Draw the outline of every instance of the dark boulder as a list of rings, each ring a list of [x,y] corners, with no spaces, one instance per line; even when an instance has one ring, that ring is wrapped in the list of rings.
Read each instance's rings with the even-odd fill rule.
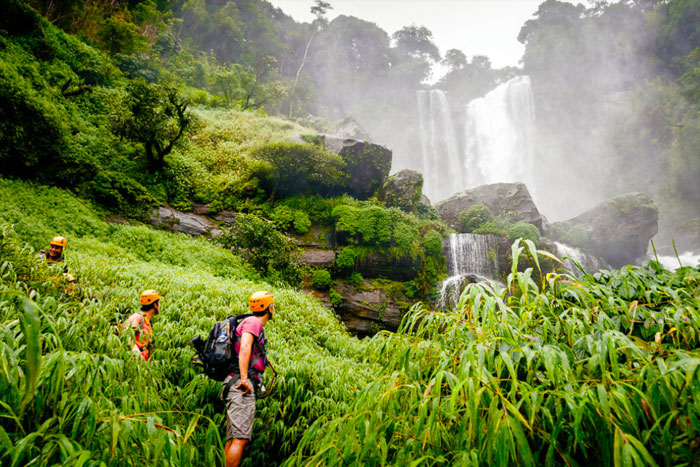
[[[459,219],[460,213],[475,205],[479,204],[487,206],[493,214],[509,222],[525,222],[533,224],[542,231],[545,220],[537,208],[526,186],[522,183],[497,183],[495,184],[485,185],[464,191],[438,203],[435,207],[443,221],[449,226],[457,230],[461,229]]]
[[[153,210],[150,219],[151,224],[168,230],[180,232],[195,236],[207,236],[214,237],[218,235],[219,231],[217,225],[212,221],[206,217],[194,214],[180,212],[168,207],[162,206]]]
[[[652,199],[643,193],[632,193],[612,199],[597,206],[572,219],[554,223],[550,226],[547,233],[549,237],[567,244],[581,248],[603,259],[615,268],[634,263],[645,256],[650,240],[658,231],[658,210]]]
[[[420,173],[412,170],[405,169],[389,177],[377,193],[377,198],[385,203],[387,207],[396,207],[406,212],[413,213],[417,212],[419,205],[422,201],[422,197],[423,178]]]
[[[349,331],[361,336],[370,336],[381,330],[397,331],[403,317],[409,306],[408,300],[402,293],[395,290],[390,291],[380,288],[372,288],[367,280],[360,289],[343,281],[339,281],[335,289],[342,297],[342,302],[334,309]]]
[[[374,195],[375,191],[381,187],[389,174],[392,158],[392,151],[382,146],[370,142],[338,137],[330,135],[321,135],[325,149],[342,157],[346,164],[345,170],[349,177],[347,184],[349,194],[359,199],[367,199]]]

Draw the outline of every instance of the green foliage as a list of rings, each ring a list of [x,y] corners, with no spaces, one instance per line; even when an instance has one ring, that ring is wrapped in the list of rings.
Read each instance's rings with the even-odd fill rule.
[[[429,230],[423,237],[423,247],[425,250],[427,255],[435,257],[439,257],[442,253],[443,248],[442,235],[434,230]]]
[[[482,234],[507,235],[507,231],[510,225],[505,221],[496,217],[494,220],[485,223],[479,227],[474,230],[473,233],[478,234]]]
[[[285,205],[277,205],[270,214],[270,218],[275,224],[276,228],[282,231],[288,231],[292,228],[299,234],[306,234],[311,226],[311,222],[308,215],[304,211],[292,209]]]
[[[311,284],[314,289],[321,290],[327,290],[331,287],[332,281],[331,276],[329,271],[325,269],[317,269],[312,271],[311,276]]]
[[[337,307],[342,303],[343,297],[334,289],[330,289],[329,292],[329,298],[333,307]]]
[[[345,180],[342,170],[344,163],[340,157],[311,144],[302,144],[290,142],[269,143],[254,149],[252,153],[253,157],[269,163],[266,173],[260,174],[273,201],[277,195],[290,196],[316,193],[328,194],[338,189],[338,186]]]
[[[528,240],[532,241],[535,245],[538,243],[540,234],[539,229],[535,226],[531,224],[524,222],[518,222],[509,226],[507,232],[507,236],[510,241],[514,241],[518,239]]]
[[[107,225],[86,204],[61,190],[0,179],[0,365],[17,371],[0,372],[1,463],[76,465],[84,461],[97,464],[222,465],[226,417],[216,402],[221,385],[208,379],[189,362],[194,353],[188,341],[196,334],[208,333],[215,322],[230,314],[244,314],[249,294],[264,287],[276,296],[276,317],[264,329],[270,340],[268,355],[280,375],[270,397],[257,403],[255,438],[247,449],[249,465],[278,465],[291,455],[311,421],[329,413],[343,413],[356,390],[365,385],[379,368],[376,359],[369,354],[369,343],[349,336],[338,319],[318,302],[296,291],[264,284],[232,254],[206,240],[125,225]],[[133,359],[128,336],[115,336],[112,326],[138,308],[138,292],[154,287],[163,295],[161,312],[153,322],[155,348],[148,364]],[[67,263],[83,291],[84,301],[66,294],[59,272],[47,267],[28,243],[44,248],[49,239],[58,232],[68,237]]]
[[[187,111],[188,103],[173,86],[150,84],[142,79],[136,79],[129,82],[126,88],[127,93],[120,107],[111,116],[111,122],[115,132],[144,145],[146,159],[151,169],[162,169],[164,162],[164,157],[171,152],[175,144],[182,136],[191,123],[191,114]]]
[[[347,282],[355,287],[359,287],[363,282],[363,277],[360,273],[354,272],[356,273],[353,273],[348,277]]]
[[[459,222],[464,232],[469,233],[474,232],[486,224],[495,220],[494,216],[488,207],[482,204],[475,204],[465,211],[462,211],[459,216]]]
[[[359,255],[355,248],[348,246],[344,247],[336,257],[335,263],[339,270],[344,271],[352,270],[355,266],[355,262]]]
[[[258,271],[274,279],[280,280],[292,285],[298,284],[303,276],[302,267],[299,260],[300,255],[295,241],[276,230],[272,222],[258,217],[252,214],[238,213],[234,224],[223,233],[218,239],[224,246],[231,248],[248,261]]]
[[[468,284],[454,311],[434,313],[417,304],[404,319],[398,333],[374,338],[385,365],[375,381],[359,392],[351,408],[341,415],[320,419],[312,425],[289,464],[300,465],[340,465],[344,463],[368,465],[405,464],[421,459],[448,465],[500,464],[504,465],[623,464],[626,459],[638,459],[637,465],[692,463],[695,455],[691,446],[698,435],[698,427],[684,421],[695,416],[694,400],[700,390],[700,375],[697,370],[699,336],[692,322],[698,319],[698,297],[694,294],[700,274],[698,269],[685,268],[675,273],[663,270],[658,263],[617,271],[607,271],[580,279],[553,274],[544,279],[537,267],[518,273],[517,263],[522,254],[542,259],[532,243],[515,243],[513,250],[514,264],[505,289],[493,283]]]

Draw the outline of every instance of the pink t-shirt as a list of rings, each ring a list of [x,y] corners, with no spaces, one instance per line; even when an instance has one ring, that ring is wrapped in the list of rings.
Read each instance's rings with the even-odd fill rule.
[[[264,347],[267,343],[263,328],[262,322],[255,315],[242,320],[236,329],[236,336],[239,338],[246,332],[252,334],[257,339],[260,344]],[[251,368],[261,375],[265,370],[265,357],[264,354]],[[254,343],[251,350],[251,362],[255,360],[260,355],[260,351]],[[237,354],[240,352],[240,340],[238,338],[235,343],[235,350]]]

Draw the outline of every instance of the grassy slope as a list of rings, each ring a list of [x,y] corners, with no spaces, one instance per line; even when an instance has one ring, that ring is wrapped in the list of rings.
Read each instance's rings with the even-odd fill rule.
[[[219,385],[198,374],[188,362],[193,353],[187,342],[195,334],[208,332],[213,323],[231,313],[243,313],[248,294],[263,287],[273,291],[279,305],[276,319],[269,325],[270,356],[282,376],[272,397],[259,403],[250,461],[252,465],[273,464],[289,456],[310,421],[330,413],[341,414],[354,393],[377,370],[374,363],[364,363],[367,344],[348,335],[336,318],[315,301],[298,292],[263,284],[231,254],[202,240],[153,231],[145,227],[107,225],[86,204],[61,190],[0,179],[0,219],[2,226],[0,317],[4,329],[0,346],[0,390],[3,394],[0,427],[0,460],[18,465],[40,458],[44,461],[69,463],[84,455],[86,459],[118,465],[134,462],[150,464],[165,458],[178,465],[211,465],[220,462],[220,430],[224,425],[223,414],[214,405]],[[112,322],[136,308],[138,293],[145,288],[157,288],[163,295],[163,311],[154,323],[156,346],[151,364],[138,363],[128,354],[128,345],[112,333]],[[21,246],[25,241],[35,249],[44,247],[51,236],[61,233],[69,237],[67,265],[79,280],[83,301],[64,296],[61,278],[35,258],[35,253]],[[24,383],[31,379],[30,331],[22,332],[17,319],[27,314],[15,292],[21,297],[31,296],[40,308],[40,340],[44,349],[36,396],[30,391],[25,407],[20,402],[26,393]]]

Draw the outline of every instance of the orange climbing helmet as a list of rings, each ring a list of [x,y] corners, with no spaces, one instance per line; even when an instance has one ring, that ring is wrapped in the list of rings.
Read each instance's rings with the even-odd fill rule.
[[[153,290],[146,290],[141,293],[140,298],[140,305],[150,305],[152,304],[161,298],[157,291]]]
[[[252,312],[259,312],[267,310],[274,302],[273,296],[270,292],[264,291],[257,291],[250,296],[249,301],[249,310]]]
[[[64,237],[60,236],[56,236],[51,240],[50,245],[53,245],[58,246],[64,248],[67,246],[67,239]]]

